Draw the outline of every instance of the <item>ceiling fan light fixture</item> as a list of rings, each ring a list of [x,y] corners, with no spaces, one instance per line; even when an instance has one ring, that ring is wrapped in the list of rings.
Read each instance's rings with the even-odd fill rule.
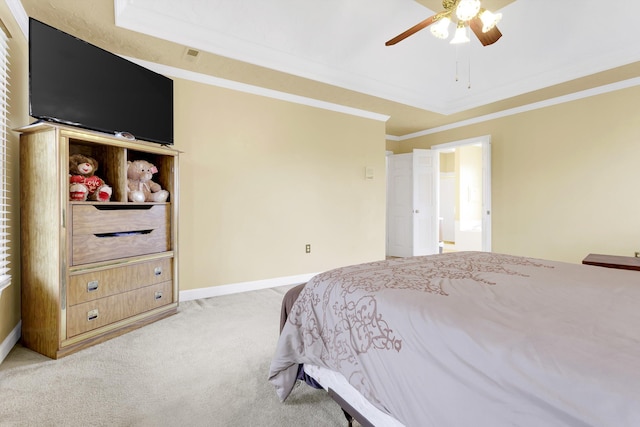
[[[481,0],[441,0],[444,10],[425,19],[391,39],[385,42],[386,46],[394,45],[410,36],[427,27],[431,27],[430,30],[435,37],[443,39],[448,38],[451,22],[457,23],[454,38],[450,43],[464,43],[468,42],[472,30],[474,35],[483,46],[491,45],[500,39],[502,35],[496,24],[500,21],[502,13],[495,14],[481,7]]]
[[[460,21],[469,21],[477,15],[480,10],[481,6],[480,0],[460,0],[456,8],[456,15]]]
[[[487,10],[483,9],[480,12],[479,17],[483,24],[482,31],[484,33],[488,32],[495,27],[502,18],[502,14],[500,13],[495,14]]]
[[[440,18],[434,25],[433,23],[430,29],[431,33],[436,37],[441,39],[445,39],[449,37],[449,27],[451,23],[451,19],[447,16]]]
[[[449,42],[452,44],[457,44],[468,43],[470,40],[467,34],[466,27],[463,22],[459,22],[456,28],[455,35],[454,33],[454,38]]]

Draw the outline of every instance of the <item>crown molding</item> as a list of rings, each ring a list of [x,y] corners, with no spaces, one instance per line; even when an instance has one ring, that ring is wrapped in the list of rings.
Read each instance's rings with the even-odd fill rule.
[[[194,72],[178,68],[150,62],[128,57],[124,58],[154,71],[165,75],[184,79],[219,87],[270,98],[337,112],[379,121],[386,122],[390,116],[328,102],[256,86]]]
[[[509,116],[565,103],[602,94],[633,87],[640,85],[640,77],[638,77],[585,90],[571,94],[553,98],[546,100],[485,115],[417,132],[400,136],[386,135],[386,139],[392,141],[403,141],[467,126]]]

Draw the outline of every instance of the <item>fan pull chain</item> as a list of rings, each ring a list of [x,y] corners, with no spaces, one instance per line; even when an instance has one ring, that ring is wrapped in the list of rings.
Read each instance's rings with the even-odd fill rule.
[[[456,54],[455,67],[455,81],[458,82],[459,80],[458,70],[459,60],[459,48],[456,44],[455,49]]]
[[[468,89],[471,89],[471,55],[469,55],[468,66]]]
[[[457,44],[455,47],[456,56],[455,63],[455,80],[457,83],[460,79],[459,78],[459,61],[460,63],[459,47]],[[468,84],[467,88],[471,90],[471,54],[469,49],[467,49],[468,57]]]
[[[468,60],[468,89],[471,89],[471,51],[470,47],[467,48]],[[469,37],[471,36],[470,31],[470,29],[467,25],[466,31],[467,29],[467,36]]]

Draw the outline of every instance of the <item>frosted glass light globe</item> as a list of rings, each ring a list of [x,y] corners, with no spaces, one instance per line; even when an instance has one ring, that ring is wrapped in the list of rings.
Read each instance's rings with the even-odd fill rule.
[[[448,38],[449,34],[448,28],[451,22],[450,17],[444,17],[439,20],[431,27],[431,31],[434,36],[441,39],[445,39]]]
[[[470,20],[477,15],[480,9],[481,5],[480,0],[461,0],[458,5],[456,9],[456,15],[460,21],[466,21]]]

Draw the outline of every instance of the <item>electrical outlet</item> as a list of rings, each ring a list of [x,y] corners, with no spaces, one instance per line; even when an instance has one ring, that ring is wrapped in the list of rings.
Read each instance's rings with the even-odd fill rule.
[[[311,253],[311,246],[310,244],[306,244],[305,248],[305,252],[307,253]]]

